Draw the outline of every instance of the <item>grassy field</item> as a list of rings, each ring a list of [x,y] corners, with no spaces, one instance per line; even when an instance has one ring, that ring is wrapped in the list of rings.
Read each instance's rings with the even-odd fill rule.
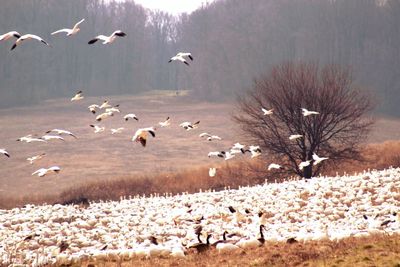
[[[83,266],[121,267],[140,266],[147,267],[154,266],[230,266],[234,267],[245,266],[285,266],[324,267],[328,266],[333,267],[351,266],[364,267],[376,266],[383,267],[400,267],[400,236],[372,235],[374,236],[359,238],[348,238],[338,242],[324,241],[312,241],[305,243],[296,243],[292,244],[280,243],[267,243],[262,247],[255,249],[224,254],[219,254],[214,248],[202,254],[191,253],[183,259],[160,258],[150,259],[137,259],[125,262],[121,261],[94,263],[88,262]]]
[[[101,182],[104,193],[114,180],[156,179],[161,176],[166,178],[159,183],[153,181],[148,188],[138,188],[132,193],[170,191],[171,187],[179,184],[173,192],[188,191],[230,184],[224,181],[235,175],[239,180],[238,174],[245,174],[241,170],[244,157],[240,156],[226,163],[223,159],[209,159],[207,155],[209,151],[226,150],[238,141],[248,143],[230,117],[234,110],[233,103],[211,103],[194,101],[184,92],[178,96],[173,92],[154,92],[140,96],[109,96],[105,98],[87,97],[79,102],[71,102],[67,99],[58,99],[46,101],[40,105],[24,108],[0,109],[0,147],[5,147],[11,155],[10,160],[4,157],[0,158],[0,201],[0,207],[11,207],[5,203],[7,199],[13,199],[20,204],[26,199],[54,199],[62,192],[72,187],[84,190],[94,183]],[[106,132],[94,134],[90,124],[96,123],[95,116],[88,111],[87,106],[94,103],[101,103],[106,99],[110,100],[111,104],[120,104],[121,113],[107,119],[102,123],[106,128]],[[400,120],[388,118],[378,118],[369,141],[373,143],[400,139]],[[53,128],[67,129],[76,134],[79,138],[65,137],[66,141],[53,141],[46,143],[26,143],[16,142],[17,138],[31,133],[41,135]],[[150,138],[147,147],[143,148],[140,144],[131,142],[131,138],[137,128],[142,127],[157,126],[159,121],[163,121],[167,116],[171,117],[171,126],[167,128],[157,128],[156,138]],[[41,178],[31,175],[36,169],[57,165],[63,169],[60,174]],[[201,121],[199,129],[187,132],[178,126],[182,121]],[[207,132],[221,136],[224,140],[209,142],[198,137],[200,132]],[[218,181],[211,181],[208,177],[208,168],[212,166],[220,166]],[[40,153],[47,153],[46,157],[32,165],[27,162],[26,158]],[[139,121],[123,121],[123,114],[134,113],[139,117]],[[391,157],[400,151],[400,147],[387,143],[385,151],[396,149],[391,153]],[[110,128],[126,127],[122,134],[111,135]],[[250,163],[262,168],[265,163],[260,159],[254,159]],[[129,181],[128,185],[120,182],[120,187],[139,185]],[[382,146],[378,145],[374,153],[381,153]],[[349,164],[349,171],[359,171]],[[241,182],[245,184],[255,182],[250,180]],[[180,173],[172,177],[167,176],[172,173]],[[161,186],[170,183],[169,188]]]

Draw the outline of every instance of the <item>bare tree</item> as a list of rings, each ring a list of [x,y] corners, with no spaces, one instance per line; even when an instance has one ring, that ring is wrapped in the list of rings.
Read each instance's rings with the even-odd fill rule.
[[[252,141],[258,142],[265,151],[269,151],[276,158],[281,159],[282,171],[308,178],[319,174],[324,165],[338,163],[346,159],[361,160],[360,149],[360,144],[366,139],[373,121],[364,117],[374,106],[371,97],[364,92],[353,87],[350,69],[344,69],[334,65],[328,65],[320,69],[317,64],[295,63],[287,63],[273,68],[269,74],[254,82],[254,86],[245,96],[240,98],[238,102],[239,112],[234,116],[234,120],[240,124],[243,130]],[[314,166],[312,157],[313,153],[330,159]],[[319,112],[319,114],[307,116],[303,115],[302,108]],[[311,164],[301,170],[298,163],[309,160]],[[265,115],[260,108],[273,109],[273,115]],[[289,140],[289,136],[297,134],[303,137],[293,140]]]

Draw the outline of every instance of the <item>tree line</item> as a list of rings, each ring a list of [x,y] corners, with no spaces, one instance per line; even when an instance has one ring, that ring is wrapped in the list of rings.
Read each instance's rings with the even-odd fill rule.
[[[81,88],[89,95],[120,94],[134,94],[153,89],[193,90],[197,97],[207,100],[217,100],[232,99],[237,93],[250,87],[253,79],[275,65],[283,62],[310,61],[320,64],[335,64],[351,67],[356,83],[378,96],[378,111],[394,115],[399,114],[400,88],[400,15],[400,2],[396,0],[379,1],[375,0],[295,0],[220,0],[201,7],[189,15],[185,14],[175,17],[163,12],[151,12],[130,1],[122,2],[87,0],[64,1],[58,0],[3,0],[0,9],[0,33],[15,29],[23,33],[30,32],[39,35],[50,42],[53,47],[49,48],[34,44],[25,44],[10,53],[11,42],[0,42],[0,107],[38,102],[42,99],[69,95]],[[90,47],[86,41],[99,34],[109,34],[119,28],[128,34],[108,47],[98,44]],[[82,18],[87,19],[81,26],[81,32],[71,38],[49,35],[53,31],[65,27],[69,27]],[[194,60],[190,67],[180,64],[168,64],[168,59],[179,51],[193,52]]]

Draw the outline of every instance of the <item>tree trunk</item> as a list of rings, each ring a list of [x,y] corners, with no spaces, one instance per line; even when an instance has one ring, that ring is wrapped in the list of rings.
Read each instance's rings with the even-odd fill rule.
[[[308,166],[304,167],[303,172],[303,177],[306,179],[310,179],[312,176],[312,168],[311,164]]]

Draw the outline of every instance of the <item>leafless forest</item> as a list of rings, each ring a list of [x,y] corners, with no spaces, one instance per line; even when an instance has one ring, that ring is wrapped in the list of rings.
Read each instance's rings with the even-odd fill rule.
[[[194,90],[197,97],[208,100],[224,100],[247,88],[253,79],[273,65],[290,60],[314,61],[321,64],[332,63],[352,67],[357,83],[376,94],[379,104],[376,111],[397,116],[400,86],[399,72],[400,53],[400,2],[396,0],[379,1],[373,0],[323,0],[319,1],[303,0],[252,0],[248,1],[230,0],[221,0],[205,6],[191,14],[177,17],[161,12],[150,12],[130,1],[122,2],[87,0],[61,1],[54,0],[3,0],[0,9],[0,33],[14,29],[23,33],[33,32],[41,36],[51,44],[51,48],[34,45],[10,51],[11,43],[2,43],[0,47],[0,107],[39,103],[44,99],[67,96],[79,89],[83,89],[87,95],[134,94],[153,89]],[[116,29],[124,30],[127,35],[123,42],[114,43],[112,48],[87,45],[88,40],[99,34],[109,34]],[[50,36],[51,31],[73,24],[81,18],[87,19],[81,28],[81,33],[68,42],[58,36]],[[190,50],[195,57],[195,64],[189,67],[179,64],[168,64],[168,59],[179,50]]]

